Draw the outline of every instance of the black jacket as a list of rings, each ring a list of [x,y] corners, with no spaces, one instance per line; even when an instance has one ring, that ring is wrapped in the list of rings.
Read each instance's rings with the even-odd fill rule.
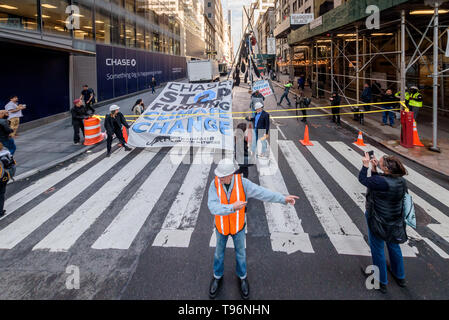
[[[384,176],[385,179],[389,186],[388,191],[377,191],[368,189],[366,196],[366,206],[368,225],[371,232],[379,238],[387,242],[394,243],[403,243],[407,241],[406,226],[404,219],[402,210],[403,204],[403,199],[407,189],[406,180],[403,177],[397,178],[389,176]]]
[[[337,96],[332,96],[333,100],[331,102],[331,106],[340,106],[341,99],[339,95],[335,95]]]
[[[7,119],[0,119],[0,140],[5,140],[9,139],[9,136],[13,131],[10,127]]]
[[[390,102],[392,103],[388,103],[380,105],[381,107],[386,108],[396,108],[398,107],[398,103],[400,99],[396,98],[393,94],[391,95],[385,95],[387,94],[383,95],[381,101],[384,102]]]
[[[258,122],[257,124],[257,128],[255,125],[255,117],[253,118],[246,117],[247,120],[252,122],[253,124],[253,126],[256,130],[256,135],[258,134],[258,130],[261,129],[265,129],[267,134],[269,133],[270,125],[270,117],[268,113],[263,110],[262,111]]]
[[[107,133],[112,135],[116,129],[120,131],[122,129],[122,125],[129,129],[130,127],[126,120],[124,116],[120,111],[114,119],[110,114],[107,114],[105,118],[105,122],[104,126]]]
[[[95,113],[95,109],[93,107],[89,106],[88,107],[82,106],[78,107],[74,106],[71,110],[72,118],[72,124],[76,122],[82,122],[84,118],[85,119],[88,118],[90,114],[94,114]],[[91,111],[91,113],[88,112]]]

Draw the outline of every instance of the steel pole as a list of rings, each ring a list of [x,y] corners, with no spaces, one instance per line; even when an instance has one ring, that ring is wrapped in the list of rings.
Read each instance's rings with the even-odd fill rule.
[[[333,34],[331,37],[331,91],[333,94],[334,90],[334,50],[333,45],[334,47],[334,43]]]
[[[405,12],[403,9],[401,12],[401,68],[400,72],[401,80],[400,86],[401,84],[401,101],[405,101],[405,94],[406,78],[406,74],[405,53],[405,31],[406,33],[405,26]]]
[[[437,0],[435,3],[434,15],[435,14],[434,24],[433,55],[433,144],[430,150],[436,152],[441,152],[437,145],[437,132],[438,126],[437,128],[438,108],[438,59],[439,37],[439,4]]]
[[[359,71],[360,73],[359,62],[359,28],[357,24],[356,29],[356,98],[357,104],[360,104],[360,76]]]

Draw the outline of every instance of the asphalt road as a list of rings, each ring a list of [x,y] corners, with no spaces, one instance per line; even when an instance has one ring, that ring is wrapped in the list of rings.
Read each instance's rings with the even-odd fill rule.
[[[207,208],[207,188],[212,180],[215,164],[194,165],[167,161],[170,149],[152,150],[136,149],[129,153],[118,150],[106,160],[104,142],[86,154],[31,178],[8,186],[6,209],[9,215],[0,220],[0,299],[208,299],[208,288],[212,273],[214,248],[213,219]],[[399,288],[389,274],[388,294],[366,289],[360,267],[371,264],[367,242],[367,231],[363,212],[365,188],[357,182],[363,151],[352,143],[358,138],[353,132],[330,124],[328,116],[309,119],[310,135],[315,147],[304,147],[297,141],[303,138],[304,124],[296,119],[276,119],[271,129],[279,128],[277,148],[272,134],[273,157],[268,164],[262,163],[250,168],[249,180],[280,192],[297,195],[301,198],[294,207],[268,205],[252,198],[248,203],[247,244],[248,275],[252,300],[263,299],[449,299],[449,206],[448,197],[449,183],[445,177],[404,159],[409,172],[409,188],[416,196],[418,228],[410,233],[413,237],[403,248],[408,285],[406,289]],[[226,253],[224,282],[217,300],[240,298],[235,270],[234,250],[230,247]],[[234,90],[233,111],[247,111],[249,103],[248,88],[243,86]],[[78,267],[80,279],[79,289],[66,289],[73,273],[69,266]],[[266,109],[278,109],[273,96],[266,100]],[[371,145],[378,157],[386,150],[377,145]],[[282,93],[276,89],[278,99]],[[275,113],[280,116],[292,113]]]

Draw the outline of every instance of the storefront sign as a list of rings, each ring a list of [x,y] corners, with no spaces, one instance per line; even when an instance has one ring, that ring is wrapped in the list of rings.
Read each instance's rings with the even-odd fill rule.
[[[292,14],[291,17],[291,25],[304,25],[308,24],[314,20],[314,14]]]

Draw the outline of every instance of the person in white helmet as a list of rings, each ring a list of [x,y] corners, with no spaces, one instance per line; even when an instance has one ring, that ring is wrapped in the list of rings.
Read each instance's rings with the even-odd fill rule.
[[[208,193],[208,207],[214,217],[216,236],[216,245],[213,268],[214,272],[212,280],[210,284],[209,295],[212,299],[216,297],[220,286],[224,271],[224,259],[226,244],[230,235],[233,239],[236,257],[236,271],[237,275],[240,280],[240,289],[243,299],[249,299],[249,285],[247,277],[246,256],[245,243],[246,207],[248,198],[253,198],[263,201],[277,203],[294,205],[298,197],[291,195],[286,196],[269,190],[251,182],[251,181],[242,177],[241,174],[234,174],[238,170],[238,166],[233,159],[223,159],[219,163],[215,171],[215,179],[211,182]]]
[[[123,136],[122,130],[122,126],[125,126],[128,130],[130,127],[125,118],[123,114],[119,111],[120,107],[116,105],[111,105],[109,109],[110,113],[106,115],[105,120],[105,129],[107,133],[107,157],[109,157],[111,153],[111,149],[113,137],[114,133],[117,138],[125,149],[125,151],[133,150],[127,146]]]

